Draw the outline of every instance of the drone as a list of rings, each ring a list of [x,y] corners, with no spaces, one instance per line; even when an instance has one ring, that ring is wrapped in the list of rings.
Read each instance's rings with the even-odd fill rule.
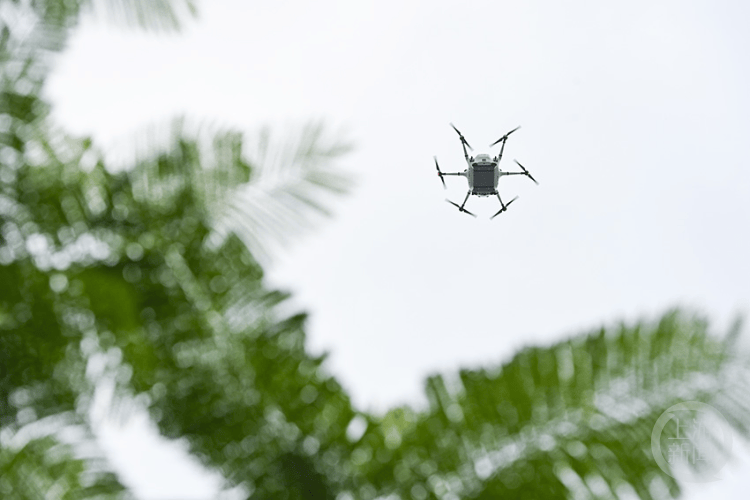
[[[498,182],[501,176],[512,175],[524,175],[539,185],[526,168],[517,161],[513,160],[521,168],[522,172],[510,172],[502,171],[498,166],[503,154],[507,138],[521,126],[515,128],[490,145],[492,147],[501,142],[500,154],[493,158],[486,154],[479,154],[475,157],[468,155],[467,148],[473,150],[459,130],[451,122],[450,126],[458,133],[468,167],[464,172],[445,173],[440,170],[436,156],[434,157],[437,173],[443,184],[444,188],[448,188],[443,177],[451,175],[467,177],[469,189],[464,200],[461,205],[447,199],[446,201],[457,207],[459,211],[477,217],[464,208],[470,195],[482,196],[497,196],[502,208],[489,219],[491,219],[506,211],[511,204],[519,197],[516,196],[506,204],[501,198],[497,190]]]

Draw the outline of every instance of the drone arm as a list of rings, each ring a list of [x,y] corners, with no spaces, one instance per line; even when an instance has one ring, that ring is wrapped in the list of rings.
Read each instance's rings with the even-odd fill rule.
[[[516,160],[513,161],[521,168],[522,172],[514,174],[521,174],[526,176],[531,179],[534,183],[538,185],[538,183],[525,167],[522,165]]]
[[[445,200],[449,203],[453,205],[458,208],[460,212],[463,212],[474,217],[476,217],[476,215],[469,211],[464,208],[465,205],[468,199],[471,194],[471,190],[469,190],[462,204],[460,205],[454,202],[447,199]]]
[[[453,173],[442,173],[439,175],[443,176],[447,176],[451,175],[456,176],[464,176],[467,174],[464,172],[457,172]]]
[[[501,149],[498,156],[497,160],[498,164],[502,158],[502,157],[504,150],[505,144],[507,140],[507,135],[502,141]]]
[[[520,125],[514,129],[505,134],[505,135],[490,145],[490,147],[492,147],[498,143],[502,142],[501,150],[498,157],[497,161],[499,162],[502,157],[503,152],[505,144],[505,143],[510,135],[517,130],[520,129]]]
[[[510,201],[506,204],[504,203],[500,197],[499,193],[497,194],[498,200],[499,200],[501,205],[501,209],[492,216],[491,215],[490,219],[493,219],[498,215],[506,211],[511,204],[519,197],[515,197]]]
[[[465,142],[462,140],[461,144],[462,144],[464,155],[467,162],[468,164],[469,160],[469,156],[467,151]]]
[[[451,123],[450,126],[456,131],[459,136],[459,137],[463,150],[466,161],[469,162],[469,156],[466,148],[472,149],[472,148],[458,129]]]
[[[535,184],[539,184],[538,183],[528,172],[504,172],[502,171],[498,173],[500,177],[508,175],[523,175],[529,177]]]

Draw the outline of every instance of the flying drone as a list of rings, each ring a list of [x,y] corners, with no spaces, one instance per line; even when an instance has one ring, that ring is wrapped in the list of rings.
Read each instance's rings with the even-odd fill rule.
[[[512,175],[525,175],[537,184],[539,184],[524,167],[518,161],[514,160],[517,165],[521,168],[522,172],[510,172],[502,171],[499,167],[499,163],[502,157],[506,141],[511,134],[520,128],[520,126],[512,130],[490,145],[492,147],[502,142],[499,155],[493,158],[486,154],[479,154],[475,157],[468,155],[467,148],[473,150],[459,130],[451,122],[450,126],[458,133],[468,167],[464,172],[444,173],[440,170],[436,156],[434,158],[437,171],[445,189],[447,187],[443,177],[451,175],[467,177],[469,189],[464,200],[461,205],[446,199],[446,201],[457,207],[460,211],[475,217],[477,216],[464,208],[470,195],[482,196],[491,196],[496,195],[501,205],[501,209],[489,218],[492,219],[506,210],[518,197],[514,198],[506,204],[501,198],[497,190],[498,182],[501,176]]]

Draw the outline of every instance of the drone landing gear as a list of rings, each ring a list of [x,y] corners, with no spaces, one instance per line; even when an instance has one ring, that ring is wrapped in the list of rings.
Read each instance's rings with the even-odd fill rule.
[[[462,204],[460,205],[447,199],[445,200],[458,208],[460,212],[463,212],[468,214],[474,217],[476,217],[476,215],[470,212],[464,208],[465,205],[468,199],[471,194],[471,191],[468,191],[466,196]]]
[[[491,215],[490,219],[493,219],[498,215],[502,213],[507,210],[507,208],[519,197],[514,197],[511,201],[506,204],[505,205],[500,197],[499,193],[497,193],[498,201],[499,199],[502,208],[496,213],[492,216]]]

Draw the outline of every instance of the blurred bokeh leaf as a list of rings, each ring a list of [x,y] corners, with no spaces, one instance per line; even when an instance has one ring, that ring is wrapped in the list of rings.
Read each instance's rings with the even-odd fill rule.
[[[98,461],[76,457],[72,447],[58,441],[52,436],[32,438],[19,447],[3,443],[0,449],[0,495],[6,500],[44,500],[52,498],[63,500],[75,500],[83,498],[91,498],[115,500],[129,498],[123,488],[113,474],[102,468]]]
[[[368,428],[361,445],[375,454],[387,450],[383,460],[364,460],[358,468],[367,480],[354,486],[359,489],[357,497],[370,498],[369,492],[396,493],[402,498],[505,498],[549,499],[554,498],[613,498],[626,490],[643,499],[680,496],[681,484],[658,467],[651,450],[651,433],[659,416],[677,402],[694,401],[708,403],[724,415],[732,429],[746,440],[750,433],[750,415],[747,353],[733,350],[737,327],[724,339],[709,333],[706,321],[673,310],[654,324],[644,322],[579,336],[549,347],[532,347],[522,350],[511,361],[495,369],[463,370],[456,376],[431,376],[425,389],[431,405],[426,412],[408,414],[408,425],[397,426],[392,422],[403,420],[401,408]]]
[[[90,5],[95,15],[103,14],[105,18],[112,22],[132,28],[133,27],[156,32],[167,32],[178,31],[183,27],[185,20],[197,14],[197,6],[195,0],[86,0],[86,4]]]
[[[91,426],[88,416],[98,380],[107,373],[115,378],[121,395],[148,394],[152,413],[166,436],[187,437],[197,455],[223,470],[233,484],[245,483],[258,494],[282,491],[294,498],[332,493],[325,470],[309,457],[320,451],[343,455],[332,443],[348,420],[349,402],[339,386],[319,369],[322,359],[308,356],[304,349],[304,315],[274,312],[288,295],[264,288],[261,269],[248,246],[260,254],[264,237],[281,243],[309,222],[310,211],[324,212],[319,196],[344,188],[344,176],[330,167],[331,160],[346,150],[336,139],[327,140],[320,125],[305,126],[281,146],[270,140],[268,130],[261,131],[257,142],[247,141],[238,132],[202,129],[185,130],[182,119],[165,128],[169,140],[160,144],[133,145],[133,160],[116,172],[105,167],[106,160],[87,138],[73,138],[48,121],[48,106],[39,96],[53,51],[61,50],[69,28],[75,24],[80,5],[74,2],[1,2],[2,87],[0,93],[0,215],[0,270],[4,285],[0,290],[0,426],[5,431],[50,415],[69,414],[76,425]],[[48,468],[50,480],[30,474],[26,480],[11,467],[21,462],[23,472],[46,466],[30,452],[39,449],[34,443],[3,455],[8,470],[4,488],[18,495],[57,494],[62,498],[96,496],[95,490],[67,478],[68,470],[91,472],[91,463],[66,459],[64,468]],[[252,216],[239,197],[266,197],[258,210],[279,209],[281,213],[260,214],[255,220],[237,220],[237,213]],[[167,3],[118,2],[138,7],[132,17],[146,27],[156,27],[142,13],[159,11]],[[273,162],[266,156],[290,143],[299,144],[292,157]],[[257,447],[264,459],[250,467],[241,459]],[[257,144],[253,161],[247,157],[247,142]],[[243,440],[249,432],[259,441]],[[340,431],[329,423],[342,422]]]
[[[287,130],[285,134],[274,133],[266,126],[250,136],[180,118],[166,125],[152,125],[120,144],[111,155],[117,168],[130,169],[135,195],[139,201],[158,206],[170,206],[179,201],[176,197],[189,190],[201,218],[210,229],[207,244],[214,248],[220,246],[229,234],[235,234],[248,248],[256,260],[266,263],[294,236],[313,225],[319,215],[330,215],[325,202],[331,193],[345,193],[353,186],[353,178],[336,166],[337,160],[351,149],[351,145],[330,132],[320,123],[313,122]]]

